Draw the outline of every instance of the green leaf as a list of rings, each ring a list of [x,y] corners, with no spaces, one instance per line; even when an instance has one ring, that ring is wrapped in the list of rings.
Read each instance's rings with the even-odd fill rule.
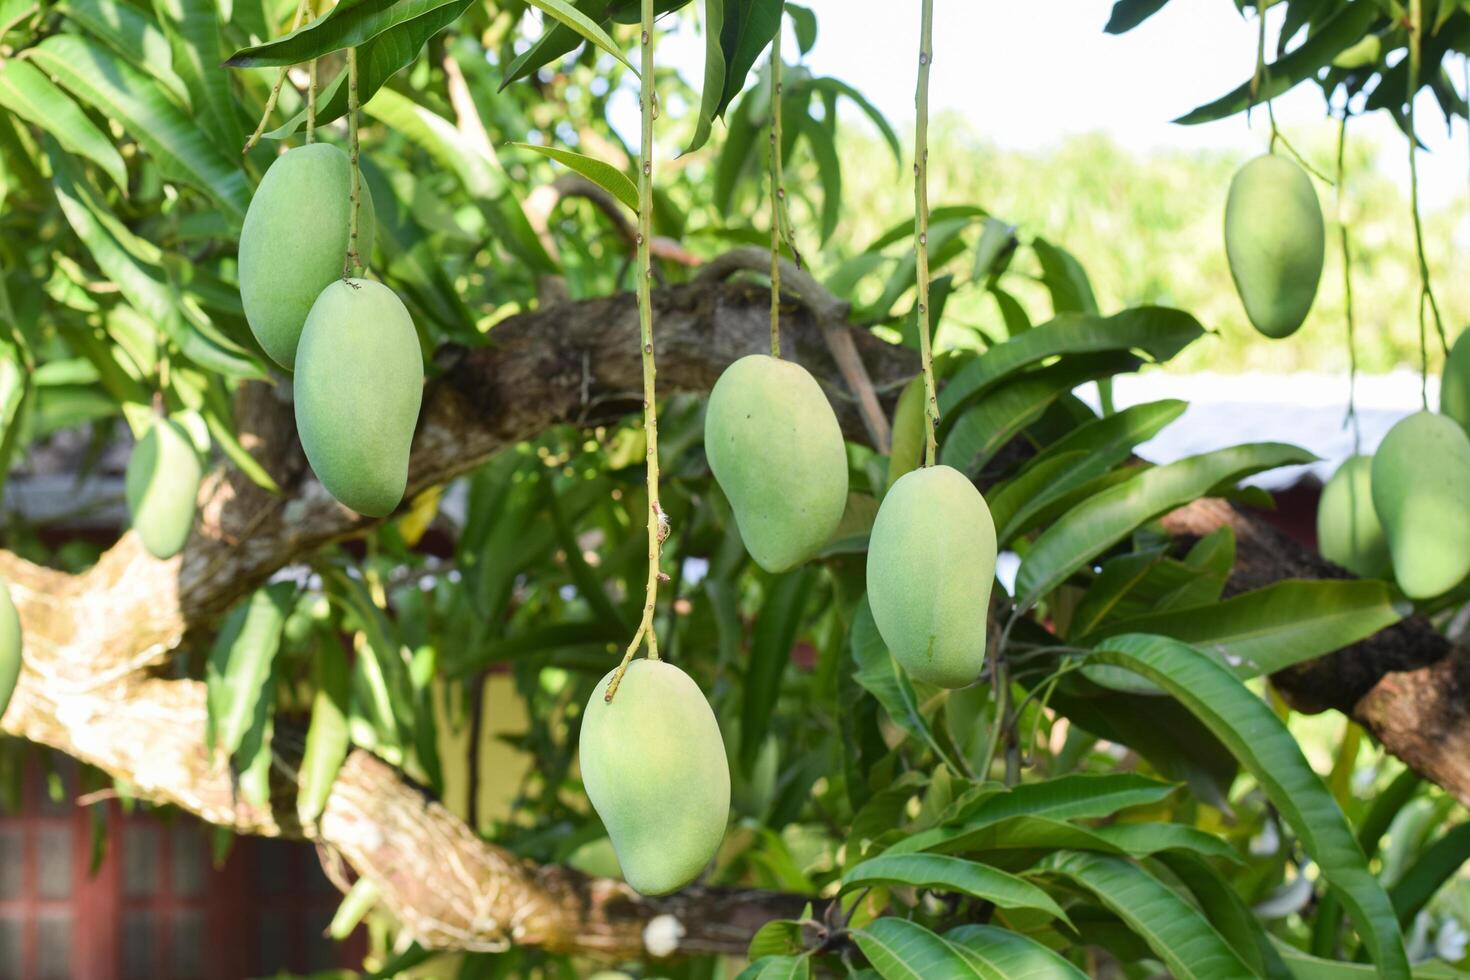
[[[1396,607],[1393,593],[1386,582],[1359,580],[1287,580],[1219,602],[1122,620],[1078,642],[1088,647],[1097,637],[1122,633],[1148,633],[1172,637],[1212,653],[1243,679],[1275,672],[1301,662],[1347,647],[1401,620],[1407,611]]]
[[[1402,980],[1410,974],[1393,906],[1368,867],[1364,855],[1333,798],[1302,755],[1299,745],[1274,712],[1221,665],[1188,645],[1167,638],[1132,634],[1106,639],[1091,657],[1098,662],[1129,669],[1162,687],[1192,710],[1252,773],[1320,869],[1323,877],[1349,910],[1382,976]]]
[[[1041,266],[1043,283],[1051,294],[1054,314],[1077,313],[1097,316],[1098,307],[1090,282],[1081,264],[1070,252],[1037,236],[1031,244]]]
[[[237,377],[261,377],[260,369],[234,344],[215,331],[207,335],[198,328],[208,328],[208,321],[199,314],[186,321],[179,316],[181,310],[189,312],[173,288],[156,278],[159,271],[136,258],[137,252],[147,253],[154,247],[137,239],[109,210],[85,182],[75,161],[59,152],[49,153],[53,168],[55,190],[62,212],[79,239],[84,243],[99,268],[114,284],[136,311],[151,320],[170,337],[189,358],[204,367]]]
[[[473,0],[451,0],[434,6],[422,14],[395,25],[357,47],[359,101],[364,105],[378,93],[384,84],[401,70],[414,62],[427,42],[454,22],[468,7]],[[347,114],[349,94],[345,66],[318,95],[316,122],[321,125],[337,120]],[[308,113],[305,107],[287,122],[265,134],[267,138],[279,140],[288,138],[305,127]]]
[[[1303,952],[1283,941],[1272,937],[1281,957],[1290,969],[1295,980],[1377,980],[1381,975],[1375,967],[1367,964],[1349,963],[1316,957]],[[1446,963],[1433,961],[1415,965],[1412,974],[1416,980],[1463,980],[1465,973]]]
[[[961,892],[986,900],[1002,908],[1038,910],[1063,921],[1069,921],[1063,911],[1046,892],[1026,880],[977,862],[945,855],[912,853],[908,854],[884,854],[862,862],[843,875],[843,890],[874,884],[899,884],[928,889]]]
[[[592,157],[561,148],[512,141],[510,145],[525,149],[557,161],[605,190],[636,214],[638,210],[638,194],[636,185],[627,175],[610,164]]]
[[[834,232],[841,216],[842,188],[841,166],[832,132],[822,123],[808,115],[802,115],[796,122],[806,139],[816,165],[823,196],[820,214],[819,243],[824,245]]]
[[[392,29],[432,14],[437,8],[462,6],[455,0],[358,0],[350,3],[340,3],[327,14],[283,36],[236,51],[224,64],[233,68],[280,67],[304,63],[342,49],[361,46]]]
[[[761,745],[765,741],[794,643],[799,631],[807,597],[816,578],[809,567],[794,570],[778,577],[770,585],[756,623],[742,691],[742,700],[739,755],[742,767],[747,773],[753,770]]]
[[[1180,980],[1206,980],[1213,977],[1231,980],[1252,975],[1248,965],[1193,906],[1147,872],[1125,859],[1106,855],[1063,851],[1046,858],[1037,869],[1056,874],[1089,891],[1139,935]]]
[[[809,53],[816,43],[818,31],[818,23],[815,14],[805,6],[790,2],[784,4],[786,14],[790,17],[800,53],[804,55]]]
[[[515,58],[506,69],[499,90],[530,74],[549,62],[570,52],[582,44],[582,38],[574,31],[559,21],[553,19],[539,38],[524,52]],[[596,23],[605,23],[609,0],[577,0],[576,7]]]
[[[350,747],[348,716],[350,708],[350,672],[342,646],[335,634],[328,632],[316,645],[312,664],[315,690],[304,752],[299,768],[297,803],[298,815],[304,825],[311,826],[323,811],[333,784]]]
[[[637,69],[622,52],[618,44],[595,22],[565,0],[527,0],[528,3],[540,9],[620,61],[637,77],[641,77]]]
[[[1103,351],[1132,350],[1144,352],[1156,362],[1167,361],[1204,333],[1203,327],[1189,313],[1164,307],[1143,306],[1128,309],[1109,317],[1080,314],[1063,314],[987,350],[957,373],[940,392],[940,412],[947,416],[1018,370],[1056,355]]]
[[[1107,23],[1104,28],[1105,32],[1111,34],[1121,34],[1133,29],[1164,7],[1168,0],[1116,0]]]
[[[728,106],[744,87],[749,71],[761,53],[768,46],[781,24],[782,0],[737,0],[726,5],[720,26],[720,44],[726,69],[722,91],[712,113],[713,118],[721,117]],[[705,113],[702,104],[701,117]]]
[[[761,957],[753,962],[737,976],[735,980],[810,980],[810,960],[806,956],[784,955]]]
[[[213,0],[154,0],[154,9],[170,40],[174,69],[187,90],[192,117],[202,125],[217,146],[234,145],[241,137],[242,120],[231,86],[231,78],[218,68],[223,54],[217,3]]]
[[[1285,965],[1261,922],[1236,891],[1210,864],[1195,855],[1179,852],[1168,852],[1157,855],[1155,859],[1166,867],[1191,893],[1205,915],[1225,939],[1248,964],[1254,975],[1273,980],[1292,980],[1292,974]]]
[[[832,77],[811,77],[783,87],[793,95],[807,88],[847,98],[865,114],[874,125],[892,153],[897,165],[902,168],[903,152],[896,132],[883,114],[857,88]],[[939,219],[943,208],[936,208],[931,211],[931,220]]]
[[[142,145],[166,175],[192,185],[210,195],[236,226],[242,223],[250,195],[243,171],[179,108],[165,96],[159,86],[94,43],[75,35],[53,35],[27,52],[35,64],[79,98],[122,125],[126,131]]]
[[[354,713],[361,712],[377,739],[376,748],[395,764],[401,763],[404,746],[411,745],[414,728],[414,698],[401,643],[389,619],[376,603],[363,583],[340,568],[332,568],[324,577],[329,596],[340,601],[351,616],[349,626],[363,633],[353,665],[352,682]]]
[[[1389,895],[1401,926],[1407,927],[1418,913],[1470,857],[1470,823],[1462,823],[1446,832],[1421,852],[1411,866],[1390,888]]]
[[[12,59],[0,64],[0,105],[52,134],[68,152],[85,157],[98,165],[125,195],[128,188],[127,172],[123,159],[112,143],[70,97],[27,61]]]
[[[973,477],[978,475],[990,459],[1023,430],[1038,420],[1053,403],[1084,382],[1136,370],[1143,362],[1131,354],[1120,351],[1106,351],[1065,358],[1052,365],[1026,372],[1010,379],[965,408],[941,439],[940,461]]]
[[[1028,530],[1037,514],[1064,495],[1099,477],[1128,458],[1136,446],[1152,438],[1185,411],[1187,403],[1177,400],[1164,400],[1133,406],[1115,414],[1084,423],[1037,455],[1016,478],[996,486],[987,496],[999,543],[1005,545],[1016,535]]]
[[[712,129],[714,119],[723,113],[728,101],[721,105],[724,95],[727,66],[722,41],[725,13],[725,0],[704,0],[702,28],[705,40],[705,53],[704,74],[700,108],[696,120],[695,132],[685,152],[692,152],[701,148],[707,141]]]
[[[152,18],[130,3],[113,0],[68,0],[57,6],[58,10],[112,50],[134,67],[156,79],[170,99],[181,107],[188,105],[188,90],[173,68],[172,46],[166,34]]]
[[[987,925],[970,924],[954,928],[944,934],[945,940],[961,948],[982,977],[993,977],[1005,980],[1020,978],[1027,980],[1084,980],[1084,974],[1052,950],[1031,939],[1009,930]]]
[[[1337,55],[1361,39],[1380,14],[1379,5],[1372,0],[1349,0],[1292,52],[1267,65],[1254,99],[1255,103],[1262,104],[1282,94],[1330,64]],[[1222,119],[1248,109],[1252,103],[1251,80],[1247,80],[1223,97],[1195,109],[1174,121],[1178,124],[1190,125]]]
[[[293,583],[278,583],[257,591],[227,617],[211,650],[206,668],[207,708],[207,741],[217,749],[232,756],[239,749],[246,734],[272,707],[271,675],[284,624],[295,589]]]
[[[955,819],[977,823],[988,823],[1019,815],[1043,816],[1059,820],[1089,819],[1110,817],[1124,809],[1160,803],[1177,789],[1176,785],[1131,773],[1114,773],[1102,774],[1076,773],[1014,787],[1005,792],[983,797],[974,804],[959,810]]]
[[[858,669],[854,675],[860,685],[874,697],[898,726],[932,749],[954,772],[964,772],[963,768],[953,763],[940,746],[919,708],[919,701],[910,681],[894,660],[879,634],[865,595],[858,607],[849,631],[849,641]]]
[[[1145,523],[1206,494],[1219,485],[1267,469],[1310,462],[1316,457],[1298,448],[1276,443],[1258,443],[1233,447],[1191,457],[1146,470],[1085,500],[1044,531],[1024,558],[1017,575],[1016,591],[1021,607],[1029,608],[1086,563]]]
[[[713,204],[718,213],[729,215],[732,211],[736,186],[749,161],[754,158],[757,132],[754,116],[753,93],[749,93],[737,103],[727,123],[727,133],[716,164],[713,194]]]
[[[852,936],[861,951],[884,980],[965,980],[969,978],[997,978],[997,974],[982,970],[974,956],[966,947],[943,938],[917,923],[889,916],[877,919],[864,928],[852,931]]]

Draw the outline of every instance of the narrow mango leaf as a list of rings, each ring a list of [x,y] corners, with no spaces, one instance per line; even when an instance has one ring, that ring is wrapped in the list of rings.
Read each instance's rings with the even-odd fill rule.
[[[565,0],[527,0],[528,3],[540,9],[565,25],[587,40],[614,57],[629,69],[635,77],[641,77],[636,67],[623,53],[618,44],[592,19]]]
[[[1044,531],[1024,558],[1017,575],[1016,591],[1021,607],[1028,608],[1107,548],[1117,543],[1142,524],[1203,495],[1221,483],[1277,467],[1311,462],[1315,457],[1304,450],[1283,444],[1259,443],[1227,448],[1148,469],[1083,501]]]
[[[1100,663],[1126,668],[1158,684],[1197,715],[1255,777],[1320,869],[1324,878],[1350,912],[1382,976],[1406,980],[1410,973],[1394,908],[1378,880],[1373,876],[1344,816],[1322,782],[1304,758],[1298,744],[1275,713],[1220,664],[1186,644],[1162,637],[1132,634],[1105,639],[1091,657]]]
[[[1150,439],[1185,411],[1187,403],[1177,400],[1164,400],[1133,406],[1115,414],[1084,423],[1037,455],[1017,477],[994,488],[987,496],[999,541],[1003,546],[1015,536],[1028,530],[1037,514],[1066,494],[1101,476],[1126,459],[1138,445]]]
[[[849,633],[849,642],[858,668],[854,675],[860,685],[874,697],[897,725],[928,746],[955,772],[966,771],[951,760],[940,746],[919,707],[918,698],[908,677],[897,665],[878,632],[868,601],[865,595],[855,614]]]
[[[1159,854],[1156,858],[1189,889],[1205,915],[1225,939],[1248,964],[1254,975],[1271,980],[1292,980],[1292,973],[1285,965],[1261,922],[1232,886],[1209,864],[1195,855],[1177,852]]]
[[[1021,978],[1028,980],[1084,980],[1085,975],[1055,952],[1035,941],[1012,931],[989,925],[969,924],[946,931],[943,939],[960,948],[970,964],[982,977],[994,977],[1006,980]]]
[[[1454,876],[1470,857],[1470,823],[1462,823],[1446,832],[1421,852],[1413,864],[1390,888],[1389,895],[1401,926],[1407,927],[1419,912],[1450,878]]]
[[[1164,307],[1144,306],[1131,308],[1108,317],[1075,313],[1062,314],[987,350],[950,379],[940,394],[941,415],[948,415],[1016,371],[1055,355],[1132,349],[1146,354],[1155,362],[1167,361],[1205,332],[1201,324],[1189,313]]]
[[[394,28],[430,14],[438,8],[457,6],[457,0],[357,0],[351,3],[340,3],[327,14],[283,36],[236,51],[224,64],[233,68],[279,67],[304,63],[342,49],[361,46]]]
[[[1399,621],[1409,610],[1397,606],[1388,583],[1364,580],[1287,580],[1215,603],[1125,619],[1106,626],[1080,643],[1088,647],[1099,637],[1124,633],[1146,633],[1172,637],[1216,655],[1242,680],[1273,672],[1354,644]]]
[[[278,583],[257,591],[227,616],[211,650],[206,669],[207,707],[207,737],[209,744],[232,756],[239,748],[247,731],[269,707],[269,683],[286,616],[289,612],[294,586],[290,583]]]
[[[1055,364],[1029,371],[1011,378],[966,407],[941,438],[940,461],[973,476],[977,476],[989,460],[1023,430],[1039,419],[1049,406],[1085,382],[1136,370],[1144,362],[1131,354],[1121,351],[1106,351],[1063,358]]]
[[[1064,820],[1106,818],[1130,807],[1151,805],[1161,802],[1178,789],[1176,785],[1131,773],[1111,773],[1105,774],[1073,773],[1039,782],[1016,786],[1003,793],[984,796],[974,804],[959,810],[954,819],[969,822],[993,822],[1012,816],[1029,815]]]
[[[411,744],[415,726],[413,706],[415,701],[401,643],[388,618],[374,600],[365,585],[342,569],[334,568],[325,577],[330,595],[342,602],[351,615],[350,625],[361,632],[362,640],[354,663],[352,684],[355,706],[359,708],[377,736],[379,747],[395,751]]]
[[[1290,969],[1296,980],[1376,980],[1381,976],[1376,967],[1368,964],[1344,962],[1310,955],[1283,941],[1272,937],[1281,957]],[[1415,965],[1411,974],[1416,980],[1464,980],[1464,972],[1447,963],[1432,961]]]
[[[756,59],[771,41],[781,24],[781,0],[705,0],[703,26],[706,43],[705,76],[695,134],[686,152],[697,150],[706,142],[715,119],[723,117],[730,104],[744,87],[747,76]]]
[[[426,12],[396,25],[358,46],[358,92],[360,104],[366,104],[393,76],[413,62],[428,41],[455,21],[473,0],[451,0],[434,6]],[[318,94],[316,120],[319,125],[332,122],[347,114],[348,95],[345,66]],[[303,108],[289,121],[265,134],[267,138],[279,140],[288,138],[305,127],[308,109]]]
[[[727,133],[716,164],[713,197],[714,206],[720,214],[731,214],[736,187],[741,175],[752,160],[756,158],[755,150],[757,133],[753,102],[755,93],[748,93],[734,107],[727,121]]]
[[[172,47],[167,35],[150,15],[146,14],[134,4],[117,0],[67,0],[56,6],[58,10],[112,50],[129,64],[157,80],[169,98],[180,107],[187,106],[189,97],[186,86],[173,67]]]
[[[218,8],[216,0],[154,0],[154,8],[159,20],[170,39],[174,68],[187,90],[192,117],[206,129],[217,146],[234,145],[241,138],[242,118],[232,90],[230,76],[218,68],[223,53]]]
[[[791,955],[763,957],[754,961],[736,977],[736,980],[810,980],[810,960],[806,956]]]
[[[207,325],[207,320],[186,322],[178,315],[182,305],[173,289],[154,274],[158,271],[137,259],[135,253],[143,250],[84,180],[79,163],[56,150],[48,154],[53,165],[55,194],[68,223],[89,251],[100,270],[110,279],[133,308],[168,334],[184,354],[199,365],[233,377],[260,377],[262,372],[244,352],[218,333],[207,336],[196,327]]]
[[[157,84],[94,43],[76,35],[53,35],[27,52],[35,64],[79,98],[122,125],[145,149],[167,176],[192,185],[210,195],[236,226],[241,225],[250,195],[243,170],[209,139],[208,134],[162,93]]]
[[[1065,913],[1046,892],[1028,881],[978,862],[945,855],[913,853],[909,854],[883,854],[862,862],[843,875],[843,890],[878,884],[899,884],[928,889],[961,892],[986,900],[1002,908],[1014,909],[1021,908],[1038,910],[1070,924]]]
[[[529,75],[536,70],[555,59],[569,53],[583,43],[582,38],[574,31],[559,21],[551,20],[543,34],[523,53],[515,58],[505,70],[504,77],[498,89],[502,91],[510,84]],[[576,8],[598,24],[605,23],[609,0],[577,0]]]
[[[335,634],[321,637],[314,652],[313,671],[315,690],[304,752],[299,769],[297,807],[303,825],[312,826],[324,809],[337,775],[350,747],[348,716],[350,705],[350,671],[343,648]]]
[[[896,165],[901,167],[903,163],[903,153],[897,133],[882,112],[856,88],[836,78],[812,76],[784,87],[793,94],[798,94],[801,90],[809,88],[824,94],[829,94],[846,98],[869,118],[894,156]],[[943,208],[934,208],[931,212],[931,219],[938,219],[942,217]],[[912,229],[912,221],[907,224]]]
[[[983,825],[934,828],[916,833],[893,844],[884,853],[890,855],[930,852],[941,854],[979,853],[999,864],[997,855],[1006,851],[1025,851],[1038,855],[1061,849],[1079,850],[1137,858],[1173,851],[1192,853],[1207,857],[1235,861],[1239,860],[1227,844],[1208,834],[1182,824],[1130,824],[1121,830],[1115,827],[1090,828],[1045,817],[1022,815]],[[1153,833],[1132,829],[1136,827],[1154,828]]]
[[[1231,980],[1252,975],[1249,967],[1215,929],[1193,906],[1151,875],[1125,859],[1104,855],[1062,851],[1043,860],[1037,870],[1054,873],[1089,891],[1139,935],[1180,980]]]
[[[714,119],[724,111],[720,105],[724,92],[727,67],[722,41],[725,13],[725,0],[704,0],[702,28],[705,40],[705,53],[704,74],[700,109],[697,117],[695,134],[685,152],[692,152],[701,148],[707,141],[712,129]]]
[[[371,878],[361,877],[353,885],[339,904],[328,926],[327,934],[338,942],[347,939],[366,915],[379,900],[381,893],[379,886]]]
[[[1111,34],[1121,34],[1133,29],[1164,7],[1168,0],[1116,0],[1107,23],[1104,28],[1105,32]]]
[[[1361,39],[1380,14],[1379,5],[1372,0],[1350,0],[1294,50],[1268,65],[1253,100],[1260,105],[1282,94],[1330,64],[1333,58]],[[1225,96],[1195,109],[1173,122],[1190,125],[1221,119],[1246,110],[1252,103],[1252,80],[1248,79]]]
[[[972,978],[999,980],[999,975],[981,967],[966,947],[941,937],[918,923],[886,915],[861,929],[853,930],[852,936],[861,951],[884,980],[968,980]]]
[[[70,97],[27,61],[12,59],[0,64],[0,104],[22,118],[48,131],[68,152],[85,157],[98,165],[125,195],[128,188],[127,172],[123,159],[112,143]]]
[[[742,694],[740,745],[739,757],[743,769],[748,773],[752,771],[761,746],[766,739],[772,714],[780,695],[781,683],[791,659],[791,651],[801,625],[802,616],[815,576],[809,566],[783,574],[771,584],[756,623]]]
[[[604,189],[636,214],[638,209],[638,198],[637,187],[627,175],[610,164],[589,156],[560,148],[512,141],[510,145],[529,150],[559,162]]]
[[[1054,314],[1073,313],[1097,315],[1098,307],[1091,284],[1080,262],[1067,250],[1038,237],[1030,243],[1042,269],[1042,281],[1050,293]]]

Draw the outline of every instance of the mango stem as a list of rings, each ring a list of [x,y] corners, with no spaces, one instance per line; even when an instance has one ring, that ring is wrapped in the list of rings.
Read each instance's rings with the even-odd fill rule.
[[[351,181],[348,247],[344,259],[343,280],[350,279],[355,271],[364,267],[358,250],[359,218],[361,191],[360,150],[359,146],[358,119],[359,106],[358,99],[357,54],[355,47],[347,50],[348,96],[348,113]]]
[[[781,358],[779,328],[781,277],[780,265],[781,205],[784,195],[781,152],[782,130],[781,106],[782,96],[782,71],[781,48],[782,25],[779,21],[771,47],[770,64],[772,90],[771,105],[772,123],[770,133],[770,175],[771,185],[770,218],[771,227],[770,264],[771,293],[770,304],[771,356]]]
[[[936,451],[936,427],[940,418],[932,362],[929,310],[929,266],[927,244],[928,219],[927,170],[928,93],[932,48],[933,0],[922,0],[919,67],[916,97],[916,128],[914,166],[915,184],[915,242],[917,295],[916,316],[924,381],[925,431],[924,466],[934,466]]]
[[[653,622],[657,599],[662,544],[668,533],[668,522],[659,502],[659,469],[657,444],[656,381],[651,290],[653,272],[650,244],[652,238],[653,124],[656,115],[653,46],[654,13],[653,0],[641,0],[641,160],[638,188],[639,198],[637,243],[637,299],[639,312],[644,394],[643,406],[646,453],[648,544],[649,565],[646,586],[646,598],[640,623],[604,695],[606,701],[611,703],[626,669],[641,643],[646,637],[649,659],[658,660],[657,637]]]
[[[255,130],[248,139],[242,151],[242,156],[247,155],[257,144],[262,136],[268,121],[274,111],[290,66],[281,67],[268,98],[264,110]],[[310,0],[300,0],[290,30],[293,32],[299,28],[306,14]]]

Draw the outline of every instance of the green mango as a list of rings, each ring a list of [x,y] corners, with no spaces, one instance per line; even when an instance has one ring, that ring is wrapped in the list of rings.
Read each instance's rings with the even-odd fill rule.
[[[18,614],[5,583],[0,580],[0,717],[4,714],[16,686],[21,668],[23,647],[21,626]]]
[[[419,340],[408,311],[392,290],[380,283],[362,279],[338,280],[323,289],[307,319],[296,358],[294,385],[295,417],[303,449],[316,476],[336,499],[361,514],[378,518],[393,512],[405,492],[411,444],[421,404],[424,373]]]
[[[922,373],[910,381],[901,392],[892,419],[891,441],[886,488],[890,489],[900,477],[922,465],[925,447],[926,431],[924,407],[924,381]]]
[[[243,308],[251,330],[266,353],[284,369],[292,370],[304,324],[315,300],[327,285],[342,275],[349,237],[351,202],[351,164],[346,152],[329,143],[313,143],[290,150],[275,159],[257,188],[246,213],[238,253],[238,271]],[[366,264],[375,236],[374,208],[365,182],[360,182],[359,251]]]
[[[747,355],[726,368],[711,392],[705,422],[705,446],[710,468],[731,504],[743,542],[753,559],[765,570],[778,574],[805,561],[830,540],[846,507],[848,479],[846,451],[837,418],[816,380],[800,365],[766,355]]]
[[[1470,328],[1460,333],[1451,349],[1443,370],[1440,393],[1440,413],[1456,421],[1470,435]]]
[[[133,526],[148,552],[158,559],[170,559],[183,548],[193,524],[202,472],[200,459],[187,433],[176,421],[158,418],[133,448],[125,472],[125,497]]]
[[[1385,578],[1391,567],[1387,542],[1373,504],[1371,489],[1372,457],[1358,454],[1346,460],[1333,475],[1322,491],[1317,514],[1318,549],[1323,557],[1364,578]]]
[[[982,495],[962,473],[951,467],[940,465],[915,470],[901,477],[882,501],[870,537],[867,565],[867,592],[875,623],[886,645],[906,671],[915,679],[948,688],[966,687],[977,679],[984,664],[989,600],[995,574],[997,543],[993,521]]]
[[[1423,410],[1398,422],[1386,435],[1374,456],[1371,472],[1371,488],[1374,505],[1388,541],[1395,578],[1404,594],[1413,599],[1428,599],[1444,593],[1470,574],[1470,438],[1453,420]]]
[[[1316,193],[1307,174],[1295,163],[1282,156],[1267,154],[1251,160],[1238,171],[1230,185],[1225,214],[1225,243],[1231,273],[1250,321],[1262,335],[1276,339],[1288,337],[1302,325],[1313,303],[1323,267],[1325,239],[1323,219]]]
[[[631,661],[611,704],[603,696],[615,670],[603,677],[588,702],[582,720],[579,745],[582,778],[589,799],[606,826],[626,882],[644,896],[669,893],[693,881],[710,862],[723,839],[730,808],[730,776],[726,754],[716,719],[699,686],[682,670],[664,661],[641,659]]]

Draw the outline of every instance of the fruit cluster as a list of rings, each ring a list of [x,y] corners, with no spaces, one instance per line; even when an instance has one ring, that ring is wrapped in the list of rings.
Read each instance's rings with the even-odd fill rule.
[[[1320,554],[1362,577],[1375,578],[1392,576],[1405,596],[1419,601],[1443,595],[1470,575],[1470,329],[1460,334],[1446,363],[1441,383],[1440,412],[1420,411],[1401,420],[1386,435],[1373,456],[1353,455],[1336,471],[1323,490],[1316,518]]]
[[[1353,456],[1342,465],[1324,488],[1316,518],[1321,555],[1363,577],[1384,577],[1391,574],[1406,597],[1420,601],[1442,595],[1470,575],[1470,339],[1470,330],[1460,336],[1448,358],[1442,380],[1440,415],[1426,410],[1408,416],[1391,429],[1373,457]],[[1312,306],[1324,263],[1324,222],[1315,192],[1304,169],[1283,156],[1268,154],[1249,161],[1233,178],[1225,211],[1225,244],[1232,275],[1249,320],[1264,337],[1287,338],[1301,326]]]

